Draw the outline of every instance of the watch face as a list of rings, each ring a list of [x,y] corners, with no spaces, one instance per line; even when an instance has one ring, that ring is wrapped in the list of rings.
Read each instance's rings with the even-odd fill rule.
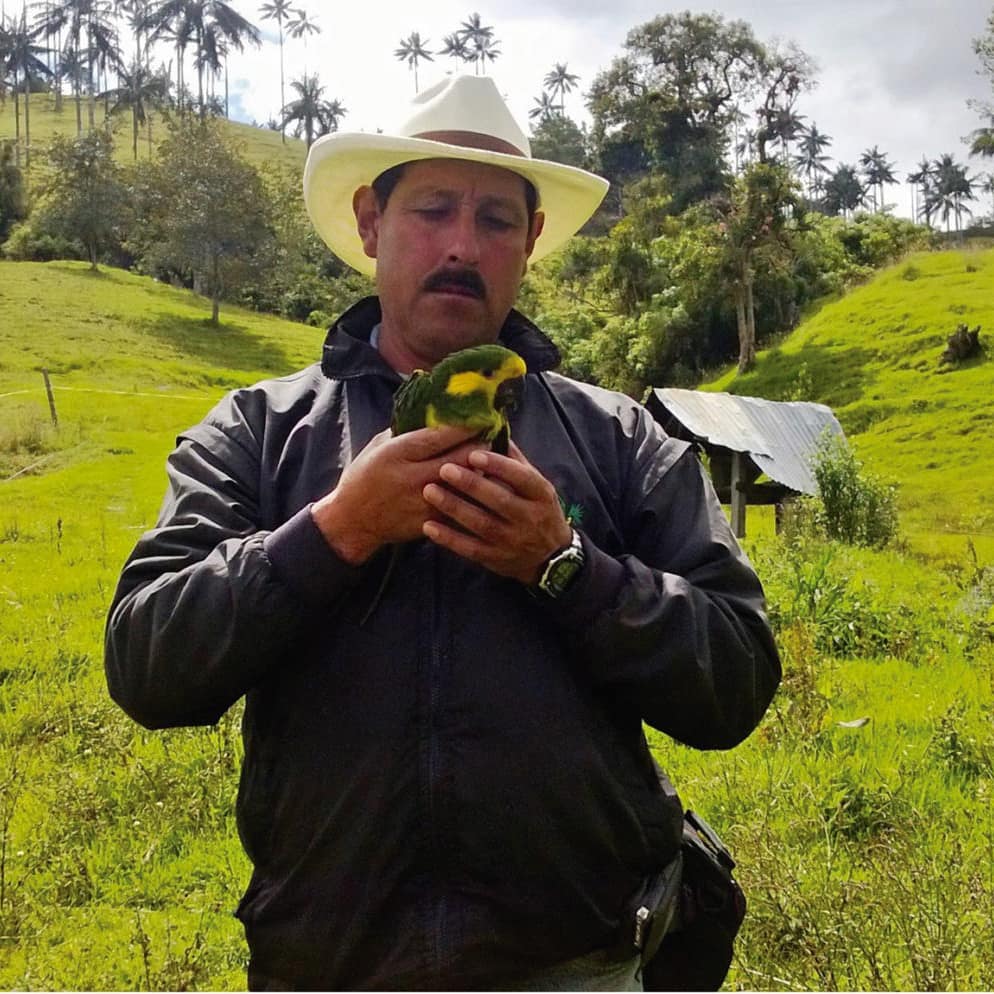
[[[565,590],[580,568],[581,563],[574,558],[564,558],[551,565],[546,583],[554,594],[560,594]]]

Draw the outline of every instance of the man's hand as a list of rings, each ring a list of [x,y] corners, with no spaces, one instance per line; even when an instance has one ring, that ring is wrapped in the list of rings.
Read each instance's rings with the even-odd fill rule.
[[[425,520],[422,533],[435,543],[496,573],[532,586],[539,581],[541,567],[553,553],[569,544],[571,532],[553,485],[531,465],[517,446],[512,443],[508,458],[480,449],[468,455],[468,467],[447,459],[439,472],[445,487],[431,481],[424,487],[424,498],[440,515]],[[449,519],[460,527],[453,528],[443,519]]]
[[[312,518],[328,543],[341,558],[354,565],[362,564],[385,544],[409,541],[422,537],[424,523],[438,515],[422,494],[426,486],[439,480],[442,465],[465,468],[472,453],[481,449],[482,443],[473,440],[473,434],[461,428],[443,427],[415,431],[394,437],[389,429],[375,436],[343,473],[335,489],[312,506]]]

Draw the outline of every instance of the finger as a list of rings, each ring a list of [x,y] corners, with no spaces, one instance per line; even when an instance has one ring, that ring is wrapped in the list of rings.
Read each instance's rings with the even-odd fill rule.
[[[547,500],[554,497],[555,490],[551,483],[526,460],[518,448],[514,447],[520,457],[502,456],[487,450],[474,451],[469,457],[469,464],[472,468],[480,470],[487,475],[502,480],[522,497],[528,500]]]
[[[489,546],[506,546],[510,538],[508,521],[487,508],[471,502],[444,485],[431,483],[424,487],[422,494],[425,501],[435,510]]]
[[[420,461],[433,458],[448,452],[473,439],[478,434],[461,427],[451,426],[441,426],[419,429],[397,436],[395,443],[399,455],[412,461]]]
[[[443,481],[506,520],[510,520],[516,516],[522,516],[528,513],[526,504],[505,481],[487,477],[474,467],[465,468],[447,461],[440,468],[439,475]]]

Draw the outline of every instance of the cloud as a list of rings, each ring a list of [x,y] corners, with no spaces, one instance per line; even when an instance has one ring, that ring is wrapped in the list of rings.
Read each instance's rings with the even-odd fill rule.
[[[948,0],[944,4],[888,0],[840,0],[832,5],[798,0],[725,0],[720,11],[726,20],[746,20],[761,41],[794,41],[818,63],[818,87],[802,97],[798,109],[835,140],[830,152],[838,161],[855,162],[860,152],[876,144],[907,172],[923,154],[933,158],[948,151],[965,160],[967,150],[960,140],[982,122],[967,106],[968,98],[991,98],[990,82],[976,74],[979,64],[970,41],[983,33],[991,0]],[[488,8],[467,0],[439,0],[416,10],[404,0],[383,0],[374,6],[302,0],[307,12],[324,30],[306,44],[287,38],[285,49],[287,84],[305,70],[318,73],[329,99],[341,99],[349,111],[342,128],[369,131],[388,126],[414,91],[412,74],[392,55],[400,39],[416,29],[435,48],[475,10],[493,27],[503,53],[490,69],[523,125],[551,65],[562,61],[581,77],[581,92],[622,50],[627,32],[661,13],[656,0],[505,0]],[[238,107],[246,119],[263,122],[279,113],[279,58],[274,25],[264,21],[268,44],[236,56],[232,65]],[[439,55],[418,70],[422,87],[461,67]],[[578,120],[587,117],[580,91],[567,96],[567,111]]]

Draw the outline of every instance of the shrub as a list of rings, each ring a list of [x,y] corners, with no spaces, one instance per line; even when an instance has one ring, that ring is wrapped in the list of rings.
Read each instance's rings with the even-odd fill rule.
[[[86,259],[86,250],[82,243],[76,239],[39,230],[29,221],[14,226],[8,239],[3,245],[3,256],[18,261],[40,261],[44,262],[60,259]]]
[[[897,533],[896,487],[866,473],[846,440],[840,436],[828,435],[820,444],[813,461],[813,469],[818,488],[822,521],[827,537],[849,544],[879,548],[891,541]]]

